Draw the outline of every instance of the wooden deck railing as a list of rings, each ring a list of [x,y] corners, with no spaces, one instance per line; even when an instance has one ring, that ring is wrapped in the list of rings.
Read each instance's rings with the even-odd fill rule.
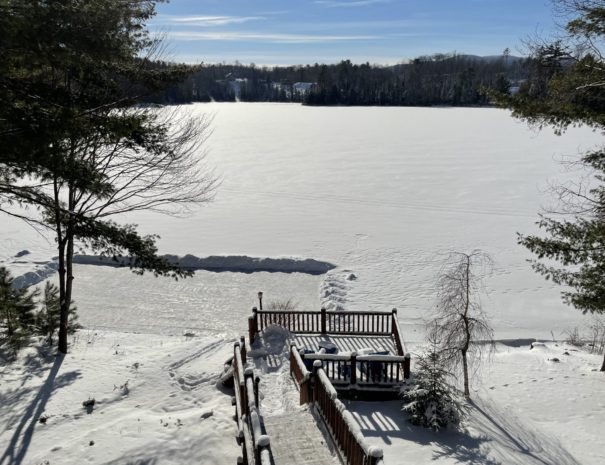
[[[260,417],[259,408],[259,392],[258,387],[260,379],[254,376],[253,368],[245,366],[247,354],[243,337],[240,342],[235,343],[234,348],[233,366],[236,415],[238,427],[238,442],[242,448],[242,457],[243,461],[239,462],[249,465],[272,465],[272,458],[269,438],[265,433]]]
[[[369,445],[352,415],[337,397],[337,393],[321,366],[321,361],[316,361],[313,368],[313,400],[317,410],[325,422],[332,437],[340,449],[345,458],[348,465],[383,465],[383,449]]]
[[[302,358],[295,345],[292,344],[290,354],[290,372],[299,389],[300,399],[300,404],[314,404],[318,413],[326,424],[334,442],[338,445],[347,465],[384,465],[382,449],[369,445],[354,418],[344,405],[337,397],[337,393],[322,365],[321,359],[314,361],[312,372],[307,369]]]
[[[294,333],[301,334],[321,334],[344,335],[377,336],[388,336],[392,338],[397,352],[397,356],[406,358],[402,360],[396,359],[388,360],[380,366],[369,361],[360,365],[364,373],[368,373],[367,379],[377,383],[393,379],[399,381],[400,371],[403,379],[408,379],[410,375],[410,357],[406,350],[395,309],[390,312],[329,312],[322,308],[320,312],[312,311],[259,311],[253,307],[253,314],[249,318],[249,339],[251,343],[255,340],[257,334],[267,327],[273,325],[281,326]],[[332,361],[333,369],[326,368],[332,380],[340,381],[354,375],[354,370],[347,370],[345,360],[337,357],[326,357]]]
[[[249,337],[252,342],[257,334],[269,325],[279,325],[294,333],[303,334],[320,334],[361,335],[392,335],[393,312],[329,312],[323,308],[319,311],[262,311],[253,308],[253,314],[249,319]]]
[[[333,384],[340,385],[356,385],[360,387],[368,386],[391,387],[399,387],[405,378],[405,371],[410,357],[390,355],[358,355],[354,352],[350,354],[305,354],[300,356],[303,360],[320,361],[324,370]]]
[[[292,345],[290,349],[290,372],[299,389],[300,397],[300,405],[306,404],[312,401],[312,390],[311,373],[306,367],[300,353],[295,345]]]

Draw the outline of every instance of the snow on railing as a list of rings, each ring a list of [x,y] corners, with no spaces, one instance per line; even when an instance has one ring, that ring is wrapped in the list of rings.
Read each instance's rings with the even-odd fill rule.
[[[327,425],[330,434],[344,456],[348,465],[384,465],[382,449],[369,444],[351,413],[347,410],[345,405],[338,398],[337,392],[322,365],[326,355],[322,355],[322,360],[314,360],[313,365],[313,372],[309,371],[305,365],[303,357],[295,345],[291,345],[290,354],[290,373],[300,389],[300,405],[308,403],[315,405],[317,411]]]
[[[313,400],[317,410],[324,420],[332,437],[346,458],[346,462],[350,465],[384,465],[382,449],[369,444],[351,413],[347,410],[345,406],[337,397],[337,393],[326,374],[321,366],[321,361],[315,360],[313,368],[314,381],[313,388]]]
[[[254,369],[245,366],[247,356],[243,337],[240,342],[234,343],[233,372],[234,378],[236,417],[238,425],[237,441],[242,447],[243,458],[241,462],[250,465],[272,465],[270,439],[265,433],[260,417],[259,408],[259,377],[254,378]]]
[[[290,356],[290,372],[299,389],[300,395],[300,405],[306,404],[312,401],[312,395],[311,374],[307,369],[300,353],[295,345],[291,345]]]

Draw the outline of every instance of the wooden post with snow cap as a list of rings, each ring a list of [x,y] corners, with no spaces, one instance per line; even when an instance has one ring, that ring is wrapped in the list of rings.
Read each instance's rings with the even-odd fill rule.
[[[368,453],[369,465],[378,465],[379,463],[383,463],[383,452],[382,448],[375,446],[370,446],[368,450]]]
[[[251,411],[250,404],[255,402],[255,397],[253,387],[251,393],[248,387],[248,380],[252,381],[252,387],[254,384],[254,371],[252,367],[246,367],[244,371],[244,387],[245,397],[244,402],[245,404],[244,409],[245,413],[249,416]]]
[[[327,332],[326,327],[326,319],[327,321],[326,309],[322,307],[321,310],[321,333],[324,334]]]
[[[252,312],[254,313],[248,318],[249,334],[249,341],[250,345],[252,345],[258,332],[258,311],[256,307],[253,307]]]
[[[313,386],[312,390],[313,392],[313,396],[311,400],[313,402],[318,402],[318,398],[319,396],[318,392],[319,386],[318,374],[318,370],[322,368],[322,364],[321,360],[315,360],[313,363],[312,380]]]
[[[350,372],[350,384],[354,386],[357,382],[356,378],[357,374],[356,372],[357,364],[357,352],[352,352],[350,358],[350,365],[351,363]]]
[[[242,362],[245,364],[247,360],[247,352],[245,342],[245,337],[243,336],[241,336],[240,341],[241,348],[241,352]]]

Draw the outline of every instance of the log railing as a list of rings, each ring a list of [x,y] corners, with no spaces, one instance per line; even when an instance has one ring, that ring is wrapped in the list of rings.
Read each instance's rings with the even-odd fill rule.
[[[240,342],[235,343],[234,348],[233,366],[236,415],[238,427],[237,439],[242,448],[242,456],[238,462],[249,465],[272,465],[272,458],[269,438],[265,433],[260,417],[259,408],[259,378],[254,376],[253,368],[245,366],[246,360],[246,350],[243,338]]]
[[[332,437],[344,456],[348,465],[383,465],[383,452],[380,448],[369,445],[352,415],[338,398],[335,390],[321,366],[321,361],[315,361],[313,369],[313,401],[318,412],[325,422]]]

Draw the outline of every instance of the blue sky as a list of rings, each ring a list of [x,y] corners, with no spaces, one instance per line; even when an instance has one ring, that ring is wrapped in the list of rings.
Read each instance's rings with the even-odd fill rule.
[[[530,35],[551,33],[554,24],[549,0],[271,0],[173,0],[157,7],[158,14],[150,24],[150,29],[167,34],[168,58],[176,61],[213,63],[226,61],[269,65],[331,63],[346,59],[359,63],[364,62],[390,64],[421,55],[442,52],[453,52],[483,55],[498,55],[508,46],[514,55],[522,55],[522,41]]]

